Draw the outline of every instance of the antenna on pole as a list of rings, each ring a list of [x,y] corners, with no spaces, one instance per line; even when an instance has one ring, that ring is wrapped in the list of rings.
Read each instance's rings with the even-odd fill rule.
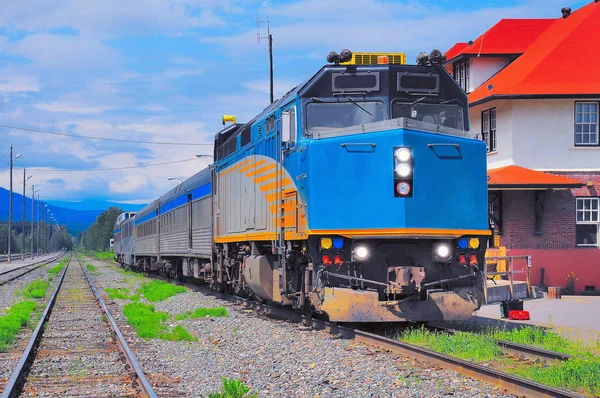
[[[269,49],[270,71],[270,102],[272,103],[274,102],[273,83],[273,59],[272,44],[273,40],[270,31],[270,22],[267,16],[267,21],[262,21],[256,16],[256,24],[259,29],[261,24],[267,24],[267,36],[264,37],[257,33],[257,43],[260,43],[261,39],[268,39]]]

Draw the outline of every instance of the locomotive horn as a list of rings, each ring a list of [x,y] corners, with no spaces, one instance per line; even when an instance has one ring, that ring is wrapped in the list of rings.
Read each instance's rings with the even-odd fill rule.
[[[336,63],[336,64],[340,62],[340,55],[333,51],[332,51],[328,54],[327,59],[327,61],[330,63]]]
[[[347,49],[343,49],[340,54],[339,57],[339,61],[342,62],[347,62],[351,60],[352,58],[352,53],[351,51]]]
[[[416,60],[417,64],[420,65],[424,66],[428,64],[429,58],[428,54],[425,52],[421,52],[417,55]]]

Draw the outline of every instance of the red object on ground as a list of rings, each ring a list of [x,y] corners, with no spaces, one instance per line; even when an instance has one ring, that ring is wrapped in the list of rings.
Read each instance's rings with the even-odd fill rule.
[[[509,319],[514,320],[529,320],[530,318],[529,311],[523,310],[510,310],[509,309],[508,314]]]

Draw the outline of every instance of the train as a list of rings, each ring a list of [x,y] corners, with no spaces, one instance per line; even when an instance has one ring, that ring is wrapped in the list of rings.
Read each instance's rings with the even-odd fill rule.
[[[114,259],[123,266],[172,278],[198,280],[216,290],[271,303],[341,323],[422,322],[469,319],[483,303],[485,251],[491,234],[487,206],[486,146],[480,137],[470,132],[467,95],[442,66],[445,55],[438,50],[419,54],[416,64],[391,64],[384,54],[373,64],[347,64],[353,54],[346,49],[328,54],[327,63],[311,77],[275,101],[247,123],[238,123],[234,116],[223,117],[223,129],[214,136],[213,163],[135,213],[127,212],[119,215],[114,228]]]

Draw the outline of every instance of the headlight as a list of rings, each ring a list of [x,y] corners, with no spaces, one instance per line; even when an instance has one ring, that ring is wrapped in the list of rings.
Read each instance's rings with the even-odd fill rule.
[[[452,248],[450,244],[446,242],[441,242],[433,245],[433,256],[435,261],[445,262],[451,259],[453,255]]]
[[[366,260],[369,257],[370,253],[369,249],[365,246],[360,245],[362,246],[359,246],[355,247],[353,252],[356,259],[360,261]]]
[[[398,176],[403,177],[408,177],[412,173],[412,169],[409,165],[405,164],[399,164],[396,168],[395,170]]]
[[[407,148],[401,148],[397,149],[394,155],[399,162],[408,162],[412,156],[411,151]]]

